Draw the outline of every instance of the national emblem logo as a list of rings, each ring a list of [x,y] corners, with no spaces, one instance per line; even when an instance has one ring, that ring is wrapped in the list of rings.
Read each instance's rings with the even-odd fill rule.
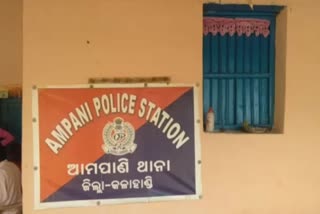
[[[129,122],[125,122],[122,117],[116,117],[113,122],[108,122],[103,129],[103,139],[104,143],[102,146],[103,151],[107,154],[111,154],[119,156],[134,152],[137,146],[138,145],[134,143],[135,136],[135,132],[134,128]]]

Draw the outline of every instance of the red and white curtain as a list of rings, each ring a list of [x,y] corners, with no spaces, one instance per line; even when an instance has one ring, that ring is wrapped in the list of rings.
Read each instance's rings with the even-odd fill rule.
[[[261,19],[239,18],[231,18],[211,17],[204,17],[203,22],[203,32],[206,36],[209,32],[213,35],[217,35],[219,33],[223,36],[228,33],[231,37],[235,34],[239,35],[237,36],[245,35],[248,37],[253,34],[256,36],[262,35],[266,38],[268,36],[270,32],[269,30],[270,22],[269,20]]]

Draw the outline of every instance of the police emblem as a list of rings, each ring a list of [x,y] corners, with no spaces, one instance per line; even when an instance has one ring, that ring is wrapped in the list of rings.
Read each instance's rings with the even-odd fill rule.
[[[103,129],[103,139],[104,143],[102,146],[102,148],[106,154],[111,154],[119,156],[134,152],[137,146],[134,142],[135,136],[135,132],[134,128],[129,122],[125,122],[122,118],[118,117],[114,119],[113,124],[112,122],[108,122]]]

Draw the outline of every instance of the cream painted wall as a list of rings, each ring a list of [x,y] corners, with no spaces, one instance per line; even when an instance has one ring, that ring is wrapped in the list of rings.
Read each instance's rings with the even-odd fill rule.
[[[0,0],[0,85],[17,84],[22,84],[22,0]]]
[[[282,85],[286,98],[283,104],[285,112],[284,123],[284,134],[257,135],[241,134],[201,134],[203,169],[203,199],[196,201],[182,201],[141,204],[118,205],[84,208],[55,209],[40,211],[33,211],[33,183],[31,103],[31,85],[47,85],[85,83],[89,77],[112,76],[134,76],[167,75],[172,77],[173,82],[201,83],[202,73],[202,0],[163,0],[159,1],[137,0],[94,0],[24,0],[24,20],[23,78],[24,92],[23,123],[23,163],[24,213],[54,214],[123,213],[179,213],[268,214],[298,214],[302,213],[315,214],[320,213],[320,172],[319,168],[320,136],[320,101],[319,97],[320,85],[319,42],[320,31],[318,27],[320,2],[315,0],[253,1],[257,3],[288,5],[287,14],[287,44],[282,46],[287,51],[286,62],[282,62],[281,68],[286,69],[286,82]],[[235,3],[244,1],[227,1]]]

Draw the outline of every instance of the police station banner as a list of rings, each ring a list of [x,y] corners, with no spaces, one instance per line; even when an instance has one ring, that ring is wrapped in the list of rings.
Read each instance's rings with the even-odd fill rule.
[[[161,200],[188,199],[197,199],[201,196],[200,168],[199,121],[197,105],[197,91],[195,86],[172,86],[135,84],[130,86],[117,84],[119,85],[99,85],[41,88],[33,87],[33,119],[34,139],[35,209],[58,207],[85,206],[115,203],[142,202]]]

